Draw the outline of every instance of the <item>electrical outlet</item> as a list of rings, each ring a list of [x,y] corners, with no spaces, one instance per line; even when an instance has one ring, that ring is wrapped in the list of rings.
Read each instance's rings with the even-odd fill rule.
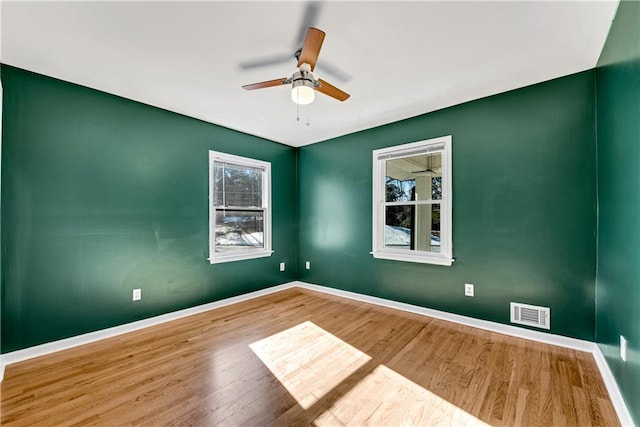
[[[281,262],[279,266],[279,268],[281,272],[284,271],[285,271],[285,263],[283,262]]]
[[[141,300],[141,289],[133,289],[132,296],[132,300],[135,301]]]
[[[625,336],[620,335],[620,356],[623,361],[626,362],[627,358],[626,356],[627,350],[627,340],[623,337]]]
[[[465,286],[465,296],[468,296],[473,297],[474,295],[474,285],[472,284],[466,283]]]
[[[305,268],[308,270],[310,270],[310,261],[306,261],[305,264]]]

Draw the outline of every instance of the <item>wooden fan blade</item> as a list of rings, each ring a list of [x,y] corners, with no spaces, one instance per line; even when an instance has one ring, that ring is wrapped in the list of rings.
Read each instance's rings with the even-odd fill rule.
[[[344,101],[348,99],[350,95],[334,86],[321,79],[317,79],[321,86],[315,88],[315,90],[336,99],[340,101]]]
[[[309,27],[299,58],[297,66],[298,67],[305,63],[310,64],[310,70],[313,71],[325,36],[323,31],[313,27]]]
[[[252,90],[270,87],[288,84],[290,82],[288,78],[279,78],[281,79],[276,79],[262,82],[245,85],[241,86],[246,90]]]

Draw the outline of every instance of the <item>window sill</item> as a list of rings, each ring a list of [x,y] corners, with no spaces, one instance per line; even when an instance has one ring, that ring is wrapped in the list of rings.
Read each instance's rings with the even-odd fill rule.
[[[261,251],[259,252],[255,252],[239,254],[227,255],[219,255],[214,257],[208,258],[210,264],[215,264],[235,261],[246,260],[250,259],[267,257],[271,256],[274,251]]]
[[[442,256],[430,256],[410,254],[404,254],[385,252],[375,252],[371,252],[374,258],[408,262],[430,264],[447,266],[451,266],[454,261],[454,258],[449,258]]]

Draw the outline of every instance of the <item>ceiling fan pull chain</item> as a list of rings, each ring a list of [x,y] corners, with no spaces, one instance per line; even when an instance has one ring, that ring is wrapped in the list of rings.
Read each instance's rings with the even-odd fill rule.
[[[300,104],[297,104],[296,102],[296,121],[299,122],[300,122]]]
[[[307,108],[306,110],[307,114],[307,118],[306,125],[308,128],[310,125],[309,110],[311,109]]]

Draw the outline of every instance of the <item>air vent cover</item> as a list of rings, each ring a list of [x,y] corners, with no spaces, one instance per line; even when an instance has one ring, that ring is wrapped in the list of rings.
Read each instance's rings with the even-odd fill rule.
[[[514,323],[537,327],[546,329],[550,329],[550,308],[511,302],[510,304],[511,308],[511,322]]]

